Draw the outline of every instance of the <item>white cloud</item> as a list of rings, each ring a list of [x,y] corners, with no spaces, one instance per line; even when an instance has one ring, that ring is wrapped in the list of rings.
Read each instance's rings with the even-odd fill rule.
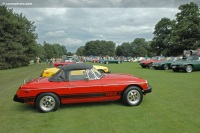
[[[18,8],[13,10],[19,13],[23,13],[30,21],[34,21],[36,26],[36,32],[39,38],[37,41],[42,44],[45,41],[49,43],[58,43],[67,47],[68,51],[72,52],[76,52],[76,49],[81,46],[84,46],[86,42],[93,40],[103,40],[112,41],[117,44],[121,44],[121,42],[130,42],[137,38],[144,38],[147,40],[151,40],[153,35],[154,28],[156,24],[161,18],[166,17],[173,19],[175,18],[175,14],[179,11],[175,8]]]
[[[64,45],[78,46],[82,45],[83,42],[82,41],[78,39],[66,38],[64,41]]]
[[[47,32],[46,35],[47,37],[51,37],[60,38],[67,36],[66,35],[65,31],[54,31],[56,32],[49,31],[51,32]]]

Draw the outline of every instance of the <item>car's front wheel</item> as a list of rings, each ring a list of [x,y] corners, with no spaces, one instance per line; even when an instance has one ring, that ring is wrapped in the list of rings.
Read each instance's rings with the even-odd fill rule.
[[[125,105],[132,106],[136,106],[140,104],[142,102],[143,98],[143,93],[139,87],[135,86],[131,86],[129,87],[124,91],[123,96],[123,101]]]
[[[36,107],[37,107],[39,111],[46,113],[47,112],[56,111],[60,105],[60,101],[58,97],[58,96],[53,93],[43,93],[39,95],[36,100]]]
[[[191,65],[187,65],[185,69],[185,72],[189,73],[193,71],[193,67]]]
[[[153,68],[153,63],[150,63],[148,67],[151,68]]]
[[[163,70],[168,70],[169,68],[169,67],[166,63],[163,68],[165,69]]]

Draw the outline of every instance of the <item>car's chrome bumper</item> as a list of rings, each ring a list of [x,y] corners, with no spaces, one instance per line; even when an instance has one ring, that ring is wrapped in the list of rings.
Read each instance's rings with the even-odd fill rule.
[[[143,93],[144,95],[148,93],[152,92],[152,87],[149,85],[147,89],[143,91]]]

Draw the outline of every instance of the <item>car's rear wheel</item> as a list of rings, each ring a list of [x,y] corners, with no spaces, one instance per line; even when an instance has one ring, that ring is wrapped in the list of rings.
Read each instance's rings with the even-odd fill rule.
[[[193,67],[191,65],[187,65],[185,69],[185,72],[189,73],[193,71]]]
[[[123,96],[123,101],[125,105],[132,106],[136,106],[140,104],[142,102],[143,98],[143,93],[139,87],[135,86],[131,86],[129,87],[124,91]]]
[[[37,107],[39,111],[47,113],[46,112],[56,111],[60,105],[60,101],[57,95],[56,95],[52,93],[43,93],[39,95],[36,100],[36,107]]]
[[[166,63],[163,68],[165,69],[163,70],[168,70],[169,68],[169,67]]]
[[[149,68],[153,68],[153,63],[150,63],[149,66]]]

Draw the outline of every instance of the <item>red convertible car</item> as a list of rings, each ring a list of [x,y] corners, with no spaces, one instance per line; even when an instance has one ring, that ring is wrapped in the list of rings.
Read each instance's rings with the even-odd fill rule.
[[[49,78],[38,78],[23,84],[17,91],[13,99],[14,101],[22,103],[33,104],[37,107],[39,111],[43,112],[47,112],[56,111],[61,104],[79,103],[90,102],[112,101],[122,99],[125,104],[131,106],[135,106],[140,104],[143,99],[143,95],[152,91],[152,87],[146,82],[148,81],[141,78],[135,77],[130,74],[107,74],[101,73],[95,69],[94,69],[92,65],[80,63],[72,64],[65,66],[60,67],[60,68],[56,74]]]

